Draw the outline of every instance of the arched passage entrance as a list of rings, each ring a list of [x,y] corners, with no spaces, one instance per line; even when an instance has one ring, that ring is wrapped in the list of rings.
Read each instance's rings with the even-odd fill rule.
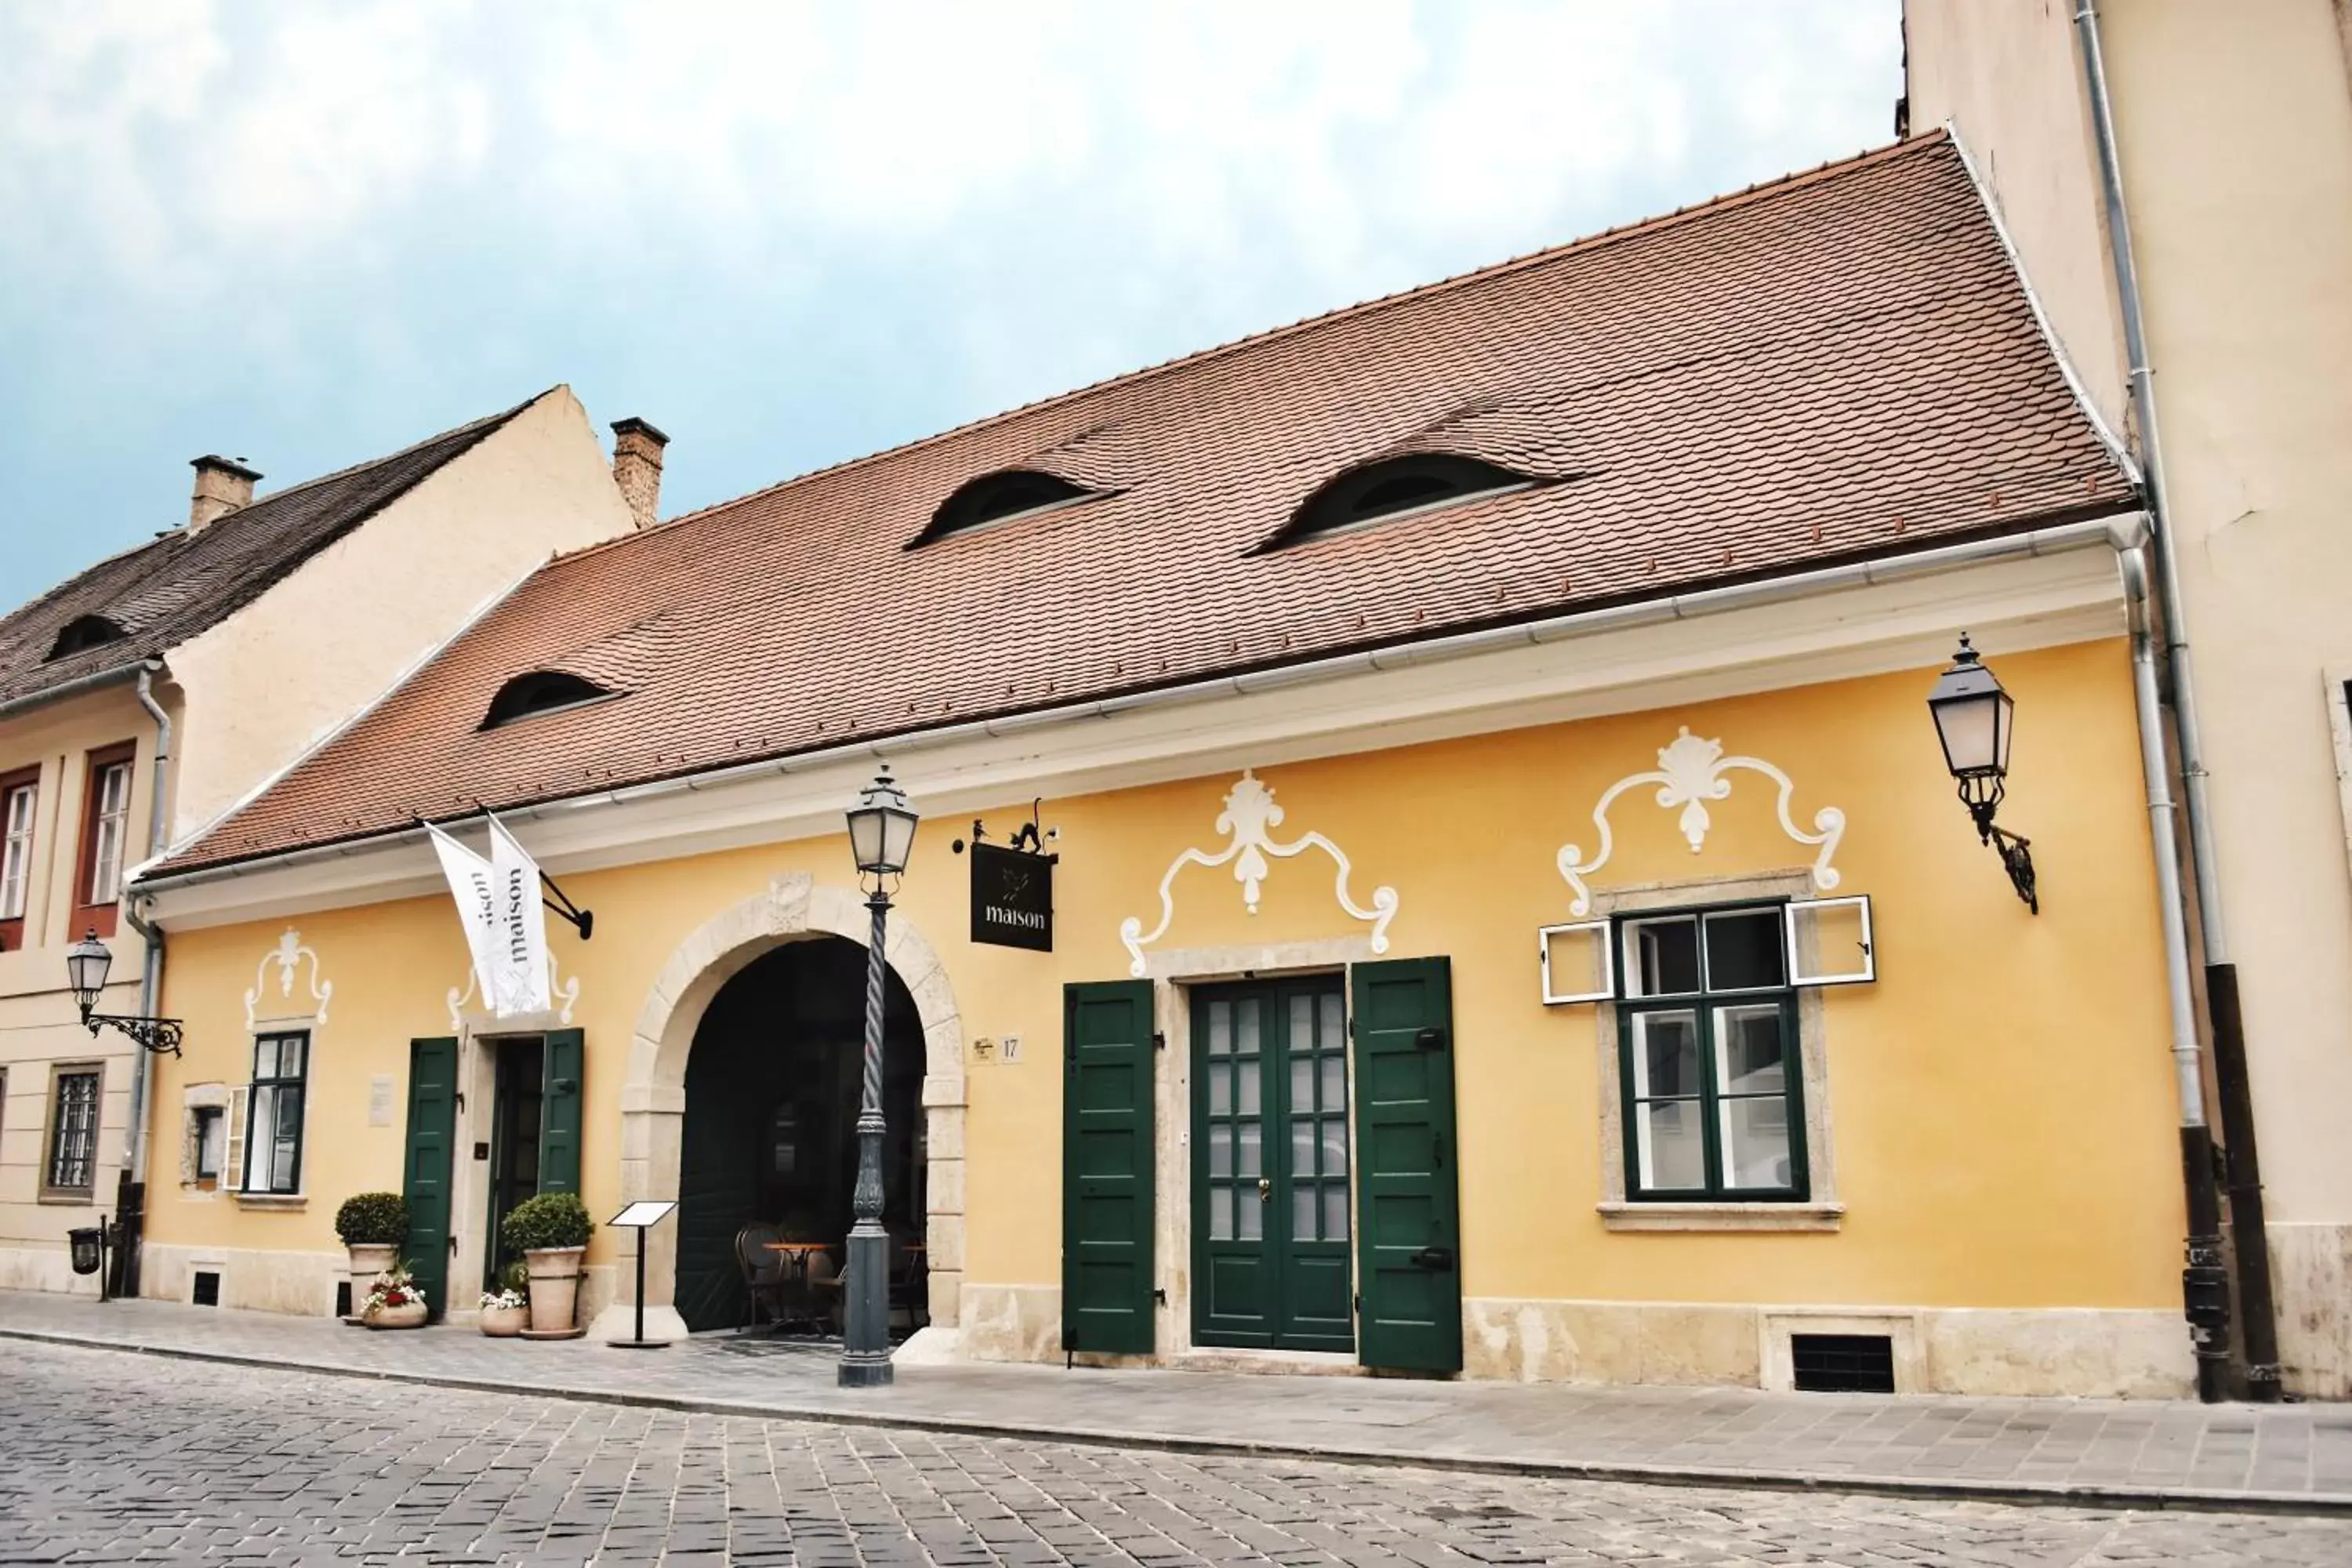
[[[681,942],[655,980],[638,1018],[622,1098],[622,1198],[678,1198],[688,1068],[702,1017],[726,984],[761,957],[793,941],[825,934],[845,938],[863,950],[869,924],[864,899],[854,889],[819,886],[804,872],[778,877],[766,893],[724,910]],[[936,952],[911,921],[893,913],[886,954],[891,973],[905,989],[921,1029],[923,1072],[920,1095],[926,1129],[924,1209],[931,1328],[918,1339],[951,1337],[958,1321],[963,1265],[964,1037],[955,999]],[[674,1305],[678,1258],[677,1225],[667,1221],[647,1234],[646,1314],[648,1333],[675,1336],[687,1331]],[[598,1338],[626,1338],[632,1331],[635,1272],[625,1262],[617,1270],[615,1300],[593,1326]]]
[[[737,1237],[749,1225],[774,1225],[786,1239],[838,1243],[849,1233],[858,1148],[854,1131],[861,1093],[866,949],[839,936],[813,936],[785,942],[759,956],[726,983],[703,1013],[687,1065],[677,1224],[678,1257],[675,1305],[691,1331],[730,1328],[745,1321],[749,1302],[737,1257]],[[883,1223],[895,1238],[920,1240],[923,1223],[922,1037],[911,997],[894,973],[887,979]]]

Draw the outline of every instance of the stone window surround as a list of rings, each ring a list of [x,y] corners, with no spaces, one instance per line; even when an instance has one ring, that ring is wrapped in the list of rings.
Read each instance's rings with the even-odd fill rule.
[[[246,1169],[222,1172],[219,1186],[240,1208],[269,1212],[298,1212],[307,1208],[310,1141],[309,1123],[314,1106],[320,1038],[324,1031],[325,1016],[315,1009],[308,1013],[251,1017],[245,1043],[246,1082],[238,1086],[224,1086],[230,1100],[243,1102],[230,1107],[232,1142],[241,1110],[244,1135],[236,1153]],[[252,1117],[252,1068],[258,1039],[264,1036],[298,1034],[305,1036],[301,1145],[304,1156],[297,1172],[297,1190],[292,1193],[247,1192],[240,1185],[250,1164],[253,1136]]]
[[[198,1110],[215,1110],[226,1117],[233,1115],[234,1090],[224,1081],[187,1085],[184,1089],[179,1181],[185,1196],[209,1198],[221,1188],[206,1189],[197,1186],[195,1142],[198,1135]],[[225,1184],[229,1175],[225,1168],[215,1180]]]
[[[1825,1005],[1820,986],[1797,988],[1804,1133],[1811,1195],[1806,1202],[1633,1202],[1626,1194],[1618,1017],[1613,1002],[1594,1004],[1596,1070],[1601,1118],[1601,1200],[1596,1207],[1607,1230],[1622,1232],[1833,1232],[1841,1229],[1844,1209],[1837,1186],[1826,1056]],[[1591,918],[1612,920],[1625,913],[1810,898],[1816,894],[1809,871],[1796,869],[1629,885],[1594,891]]]
[[[45,1204],[85,1206],[95,1203],[105,1113],[105,1061],[100,1058],[51,1062],[44,1111],[37,1202]],[[59,1082],[65,1077],[87,1073],[97,1077],[93,1106],[92,1144],[90,1163],[91,1183],[88,1187],[59,1187],[49,1182],[55,1164]]]

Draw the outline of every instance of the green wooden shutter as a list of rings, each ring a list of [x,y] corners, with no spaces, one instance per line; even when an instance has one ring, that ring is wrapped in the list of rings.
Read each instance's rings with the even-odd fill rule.
[[[433,1315],[437,1318],[447,1311],[451,1224],[450,1203],[455,1131],[458,1042],[455,1037],[428,1037],[411,1040],[403,1194],[411,1217],[404,1254]]]
[[[581,1193],[582,1089],[584,1064],[583,1036],[581,1030],[551,1031],[544,1037],[539,1193]]]
[[[1149,1354],[1154,1348],[1154,1055],[1152,988],[1147,981],[1071,984],[1066,987],[1065,1067],[1063,1341],[1066,1349]]]
[[[1454,1373],[1463,1365],[1459,1243],[1449,964],[1440,957],[1362,963],[1351,970],[1356,1069],[1359,1188],[1360,1359],[1365,1365]]]

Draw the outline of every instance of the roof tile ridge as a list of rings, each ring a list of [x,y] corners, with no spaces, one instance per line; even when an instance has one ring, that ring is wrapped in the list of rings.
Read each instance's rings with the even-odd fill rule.
[[[1372,314],[1413,300],[1544,265],[1569,255],[1619,243],[1635,236],[1694,221],[1879,163],[1923,153],[1950,140],[1940,126],[1924,133],[1879,145],[1730,191],[1425,283],[1369,298],[1014,405],[871,452],[823,466],[556,558],[562,563],[754,501],[802,483],[889,458],[1032,412],[1208,362],[1351,317]]]

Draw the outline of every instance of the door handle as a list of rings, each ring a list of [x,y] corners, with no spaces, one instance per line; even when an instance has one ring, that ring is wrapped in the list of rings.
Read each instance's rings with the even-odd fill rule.
[[[1270,1178],[1262,1178],[1258,1182],[1258,1194],[1263,1204],[1271,1201],[1272,1184]]]
[[[1413,1254],[1410,1260],[1415,1267],[1433,1273],[1453,1271],[1454,1264],[1454,1254],[1450,1248],[1433,1246],[1429,1246]]]

